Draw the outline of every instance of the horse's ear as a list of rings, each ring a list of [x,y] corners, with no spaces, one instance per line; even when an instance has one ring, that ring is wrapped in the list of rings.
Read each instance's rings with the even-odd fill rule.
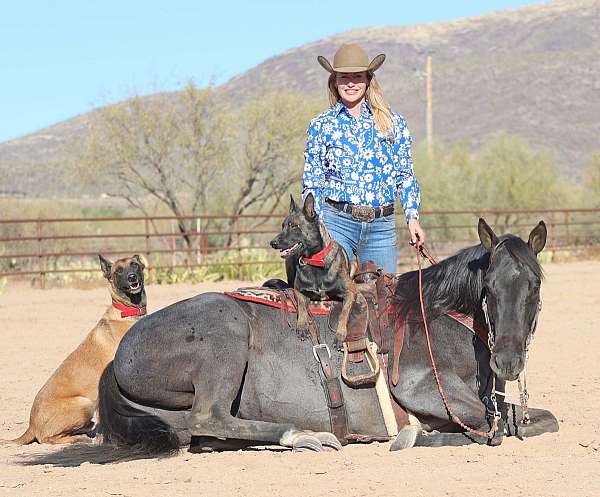
[[[309,193],[306,198],[304,204],[303,211],[306,217],[309,219],[313,220],[316,216],[316,212],[314,206],[314,196],[310,193]]]
[[[105,258],[100,254],[98,254],[99,259],[101,268],[104,276],[105,278],[110,280],[111,276],[112,263],[107,259]]]
[[[498,242],[498,238],[494,232],[484,219],[480,217],[478,225],[478,232],[479,238],[482,244],[486,249],[489,253],[496,246]]]
[[[298,209],[296,204],[292,195],[290,193],[290,204],[289,213],[292,213],[297,211]]]
[[[540,221],[536,227],[532,230],[529,236],[528,244],[533,251],[536,255],[543,250],[545,246],[547,237],[547,228],[544,221]]]

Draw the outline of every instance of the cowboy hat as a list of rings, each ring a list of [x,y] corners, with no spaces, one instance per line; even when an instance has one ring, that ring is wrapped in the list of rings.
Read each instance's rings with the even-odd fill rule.
[[[332,66],[326,58],[322,56],[317,57],[319,64],[326,70],[331,73],[337,72],[350,73],[366,71],[373,72],[379,68],[383,63],[385,59],[385,54],[380,54],[376,56],[369,62],[367,54],[363,48],[356,44],[343,44],[335,53]]]

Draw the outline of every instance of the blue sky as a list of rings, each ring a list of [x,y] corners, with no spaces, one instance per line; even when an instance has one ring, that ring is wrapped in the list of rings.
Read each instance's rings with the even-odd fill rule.
[[[3,2],[0,24],[0,142],[23,135],[84,112],[108,102],[120,100],[135,92],[148,93],[175,89],[191,78],[201,86],[212,80],[218,84],[285,50],[340,32],[361,27],[426,23],[481,14],[532,3],[525,1],[497,0],[482,2],[456,0],[452,2],[427,0],[413,1],[383,0],[375,2],[351,0],[314,0],[292,1],[279,0],[227,1],[125,1],[104,0],[98,3],[89,0],[35,1],[22,0],[18,2]]]

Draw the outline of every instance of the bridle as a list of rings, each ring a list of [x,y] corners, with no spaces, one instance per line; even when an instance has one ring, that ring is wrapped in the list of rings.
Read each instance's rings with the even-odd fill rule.
[[[542,308],[542,300],[539,298],[536,308],[536,312],[532,321],[532,324],[526,340],[525,349],[525,358],[523,372],[518,376],[517,380],[519,391],[519,398],[522,410],[522,423],[527,425],[530,421],[528,406],[529,394],[527,388],[527,380],[526,376],[530,345],[534,337],[537,326],[538,318]],[[489,315],[487,300],[487,296],[484,294],[481,305],[488,331],[488,346],[491,354],[495,345],[495,329]],[[493,373],[493,385],[490,397],[494,406],[496,403],[496,394],[499,394],[506,398],[506,393],[495,389],[495,373]]]
[[[423,245],[415,246],[418,268],[418,279],[421,315],[433,372],[442,401],[452,421],[468,432],[485,438],[492,439],[496,433],[501,415],[498,406],[496,394],[506,397],[504,392],[496,390],[496,374],[492,369],[492,386],[490,396],[494,411],[492,425],[486,433],[468,426],[454,413],[449,404],[443,387],[441,383],[439,373],[434,359],[425,311],[422,283],[422,259],[426,258],[432,265],[438,264],[436,260]],[[530,422],[527,406],[529,396],[526,383],[526,369],[529,346],[534,335],[541,306],[541,299],[537,306],[537,310],[533,320],[531,329],[527,338],[525,352],[525,364],[523,372],[523,384],[521,380],[520,374],[518,380],[523,417],[522,421],[524,425]],[[485,294],[482,300],[482,307],[488,331],[488,347],[492,353],[495,342],[494,328],[489,316]],[[496,245],[495,249],[504,242],[502,241]]]

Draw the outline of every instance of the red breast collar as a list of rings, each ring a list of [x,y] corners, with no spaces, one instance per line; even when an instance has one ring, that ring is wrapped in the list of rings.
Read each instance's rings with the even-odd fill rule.
[[[121,311],[121,317],[141,316],[146,315],[146,306],[140,307],[128,306],[123,304],[117,303],[112,303],[113,307]]]
[[[489,348],[488,336],[488,332],[487,327],[481,325],[471,316],[466,315],[461,313],[457,311],[451,311],[447,315],[451,318],[468,328],[471,332],[478,336],[484,345]]]
[[[300,257],[300,264],[305,265],[309,265],[319,267],[324,267],[325,263],[324,259],[331,251],[333,247],[333,239],[329,235],[329,240],[325,247],[320,251],[316,253],[309,257]]]

